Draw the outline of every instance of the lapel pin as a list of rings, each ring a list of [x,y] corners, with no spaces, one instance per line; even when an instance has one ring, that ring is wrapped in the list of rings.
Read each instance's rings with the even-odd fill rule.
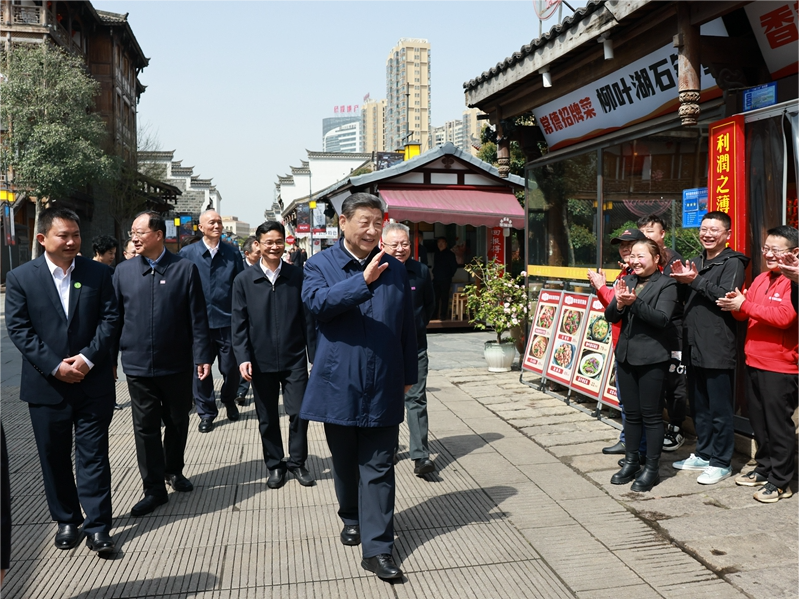
[[[74,284],[74,288],[79,289],[81,288],[81,283],[79,282],[75,282]]]

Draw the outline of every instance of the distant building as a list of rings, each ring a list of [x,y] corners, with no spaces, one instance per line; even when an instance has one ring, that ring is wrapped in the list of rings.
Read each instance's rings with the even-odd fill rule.
[[[385,115],[386,113],[386,99],[374,101],[367,101],[361,107],[362,152],[382,152],[386,150]]]
[[[353,115],[355,116],[325,118],[323,121],[323,135],[322,144],[324,152],[361,152],[362,145],[361,116]]]
[[[193,174],[194,167],[182,167],[182,161],[174,161],[174,151],[140,151],[139,156],[139,163],[159,179],[172,185],[179,189],[182,193],[177,200],[174,209],[175,213],[190,215],[196,219],[205,210],[212,209],[221,214],[221,195],[211,180]]]
[[[401,38],[398,43],[390,52],[386,62],[386,111],[385,115],[386,151],[401,151],[408,140],[420,143],[422,152],[431,148],[433,142],[431,120],[431,73],[430,44],[426,39],[408,38]]]
[[[251,235],[251,228],[249,223],[240,220],[235,216],[222,216],[222,223],[224,231],[232,238],[237,238],[242,241]]]
[[[463,120],[452,120],[439,127],[435,127],[433,131],[434,139],[434,147],[440,147],[447,143],[451,143],[457,147],[463,149]]]

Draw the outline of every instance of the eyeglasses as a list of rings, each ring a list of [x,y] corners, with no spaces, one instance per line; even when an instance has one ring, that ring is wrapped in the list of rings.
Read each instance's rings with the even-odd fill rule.
[[[699,232],[701,234],[706,234],[717,235],[719,234],[727,231],[727,229],[711,228],[704,228],[700,227]]]
[[[260,245],[267,247],[281,247],[285,245],[285,241],[262,241],[264,242],[260,242]]]
[[[390,244],[384,244],[384,246],[388,247],[395,250],[398,248],[406,249],[411,247],[409,242],[398,242],[400,243]]]
[[[772,248],[765,246],[761,248],[762,255],[766,255],[772,253],[776,257],[781,256],[789,252],[795,248],[788,248],[782,249]]]
[[[145,236],[147,234],[153,232],[150,230],[146,231],[132,231],[128,232],[128,235],[131,239],[136,238],[141,238]]]

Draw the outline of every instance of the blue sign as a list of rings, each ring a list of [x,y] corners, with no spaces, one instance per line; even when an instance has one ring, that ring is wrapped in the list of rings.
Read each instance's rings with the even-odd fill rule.
[[[777,103],[777,82],[772,82],[764,85],[751,88],[745,90],[743,96],[743,110],[744,112],[773,105]]]
[[[699,228],[703,217],[708,211],[708,198],[707,187],[702,188],[684,189],[683,191],[682,228]]]

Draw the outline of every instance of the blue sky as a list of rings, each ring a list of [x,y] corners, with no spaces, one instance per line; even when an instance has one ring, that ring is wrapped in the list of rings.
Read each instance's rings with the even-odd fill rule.
[[[255,225],[263,221],[263,211],[273,203],[275,180],[306,157],[305,149],[321,151],[321,120],[333,114],[334,105],[360,104],[368,92],[372,99],[385,98],[385,62],[389,52],[401,37],[427,38],[432,44],[432,125],[459,118],[465,106],[462,85],[502,60],[538,36],[538,23],[531,1],[401,1],[321,2],[147,1],[93,1],[95,8],[128,14],[130,25],[150,63],[139,78],[147,88],[139,103],[139,123],[155,136],[161,149],[176,150],[176,158],[204,177],[212,177],[222,196],[222,212]]]

